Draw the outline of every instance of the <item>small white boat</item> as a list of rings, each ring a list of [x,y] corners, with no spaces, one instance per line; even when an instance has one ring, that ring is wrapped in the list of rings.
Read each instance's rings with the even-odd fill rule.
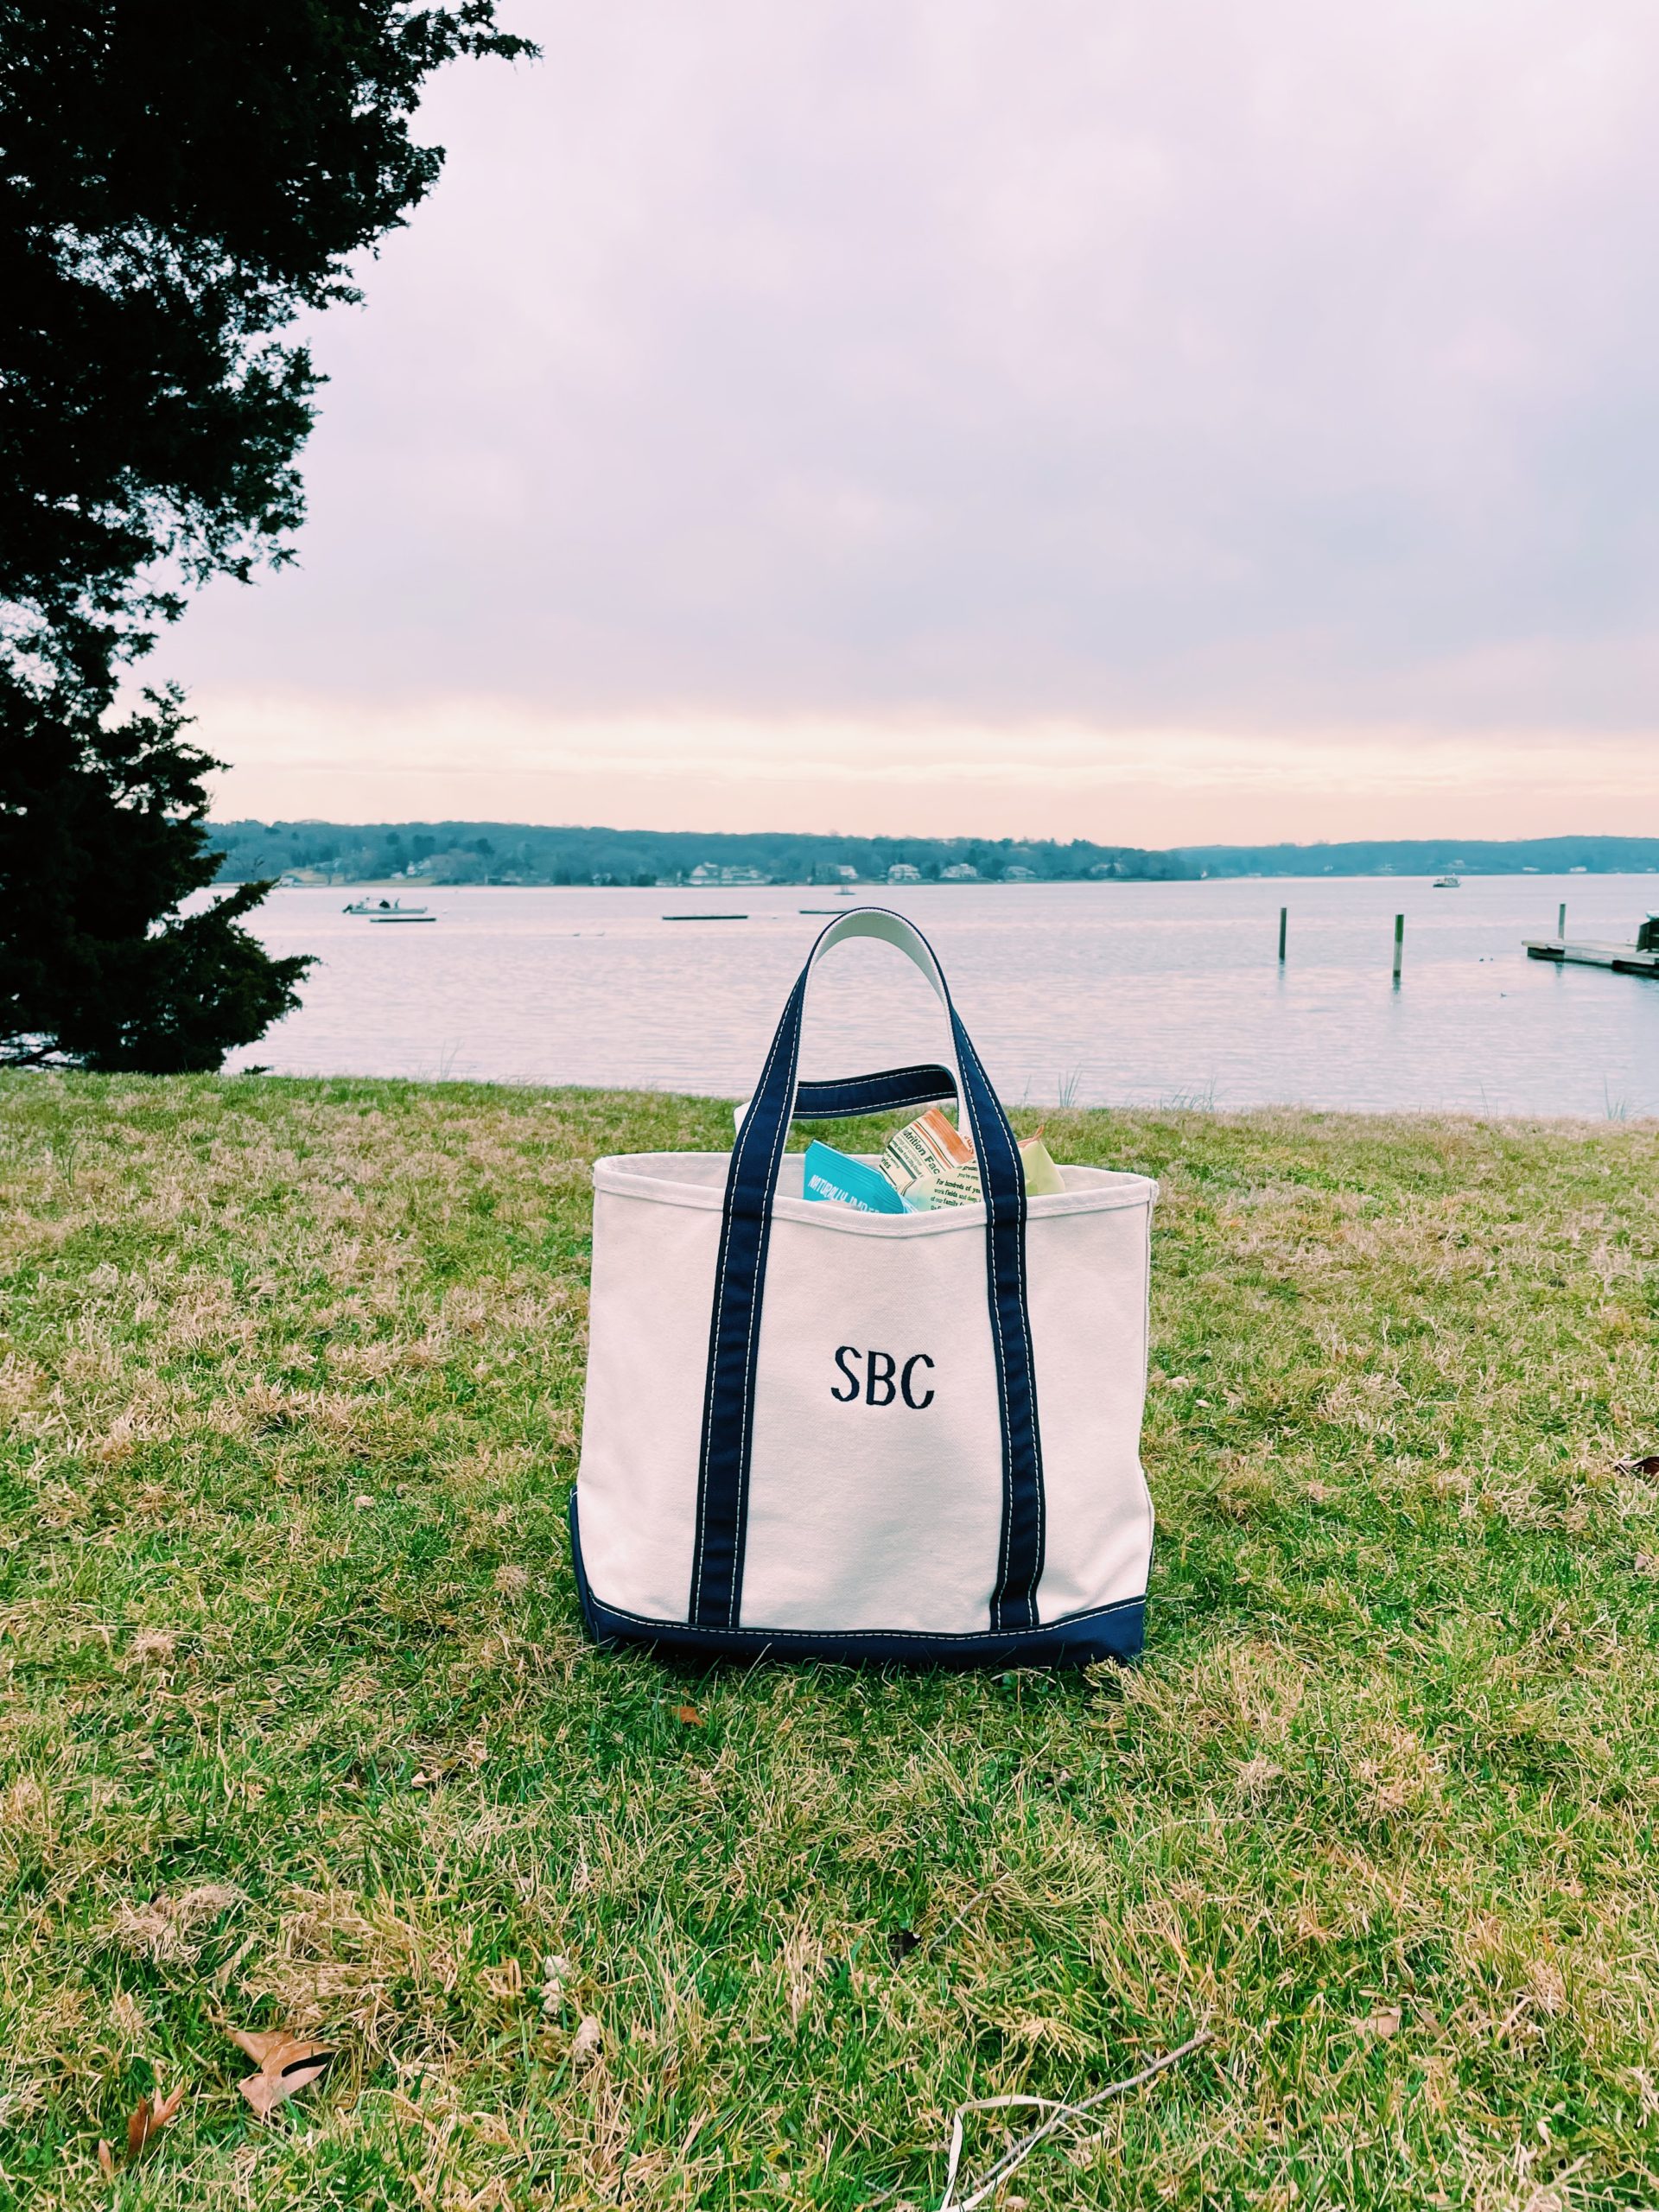
[[[1455,874],[1446,874],[1433,880],[1432,887],[1439,889],[1461,888],[1461,878]]]
[[[365,898],[347,905],[342,911],[348,915],[359,916],[382,922],[435,920],[425,906],[404,906],[397,899],[372,899]]]

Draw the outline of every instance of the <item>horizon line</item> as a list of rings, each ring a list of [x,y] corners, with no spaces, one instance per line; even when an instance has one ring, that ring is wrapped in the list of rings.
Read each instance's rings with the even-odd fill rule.
[[[329,816],[247,816],[220,820],[207,817],[202,825],[212,833],[245,828],[378,831],[510,830],[629,838],[722,840],[757,842],[779,840],[877,846],[920,845],[1065,849],[1071,847],[1159,855],[1336,851],[1368,849],[1414,849],[1460,845],[1471,851],[1568,846],[1630,847],[1659,843],[1659,831],[1630,832],[1572,830],[1514,838],[1440,833],[1433,836],[1222,841],[1203,840],[1160,846],[1109,843],[1098,838],[900,832],[843,832],[839,830],[663,829],[598,823],[545,823],[496,817],[389,817],[376,820],[346,820]]]

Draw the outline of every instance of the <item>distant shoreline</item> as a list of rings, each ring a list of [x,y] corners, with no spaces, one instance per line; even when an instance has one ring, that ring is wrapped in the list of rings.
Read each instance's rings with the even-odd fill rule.
[[[664,878],[651,883],[566,882],[526,878],[439,879],[423,875],[380,877],[283,873],[276,878],[277,888],[384,893],[406,899],[429,891],[462,889],[556,889],[583,892],[622,889],[728,897],[738,893],[800,892],[834,897],[844,887],[783,877],[739,884],[695,884]],[[1127,877],[1092,880],[1104,887],[1257,882],[1301,883],[1354,880],[1431,884],[1446,871],[1348,868],[1313,874],[1258,871],[1176,877]],[[995,889],[1033,890],[1080,887],[1089,878],[1056,876],[1014,881],[994,877],[909,882],[859,879],[846,887],[856,895],[898,891]],[[1456,872],[1465,880],[1483,881],[1512,880],[1659,876],[1659,864],[1645,868],[1614,867],[1550,870],[1534,868],[1466,868]],[[229,890],[243,881],[264,879],[221,875],[214,880],[214,890]]]
[[[348,823],[244,820],[208,825],[209,840],[221,855],[221,880],[287,880],[345,890],[404,889],[448,884],[654,888],[721,893],[792,887],[823,892],[888,885],[1337,878],[1659,874],[1659,836],[1575,836],[1520,840],[1370,840],[1315,844],[1197,845],[1157,849],[1084,841],[849,836],[834,834],[703,833],[466,821]]]

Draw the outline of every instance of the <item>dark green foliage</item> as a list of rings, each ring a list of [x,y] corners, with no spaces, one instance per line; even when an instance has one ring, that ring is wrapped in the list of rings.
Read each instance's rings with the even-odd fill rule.
[[[223,572],[246,577],[300,520],[303,504],[294,459],[308,429],[318,378],[305,346],[275,340],[301,309],[352,297],[346,262],[402,220],[436,179],[442,149],[414,145],[409,126],[425,75],[456,55],[528,52],[524,42],[494,29],[492,0],[425,11],[384,0],[60,0],[48,7],[0,0],[0,289],[8,304],[0,339],[0,592],[43,650],[86,653],[112,624],[128,634],[180,609],[178,584]],[[167,586],[142,572],[164,557],[175,565]]]
[[[67,674],[36,682],[0,666],[0,1061],[74,1060],[98,1070],[172,1073],[216,1069],[227,1051],[254,1039],[294,1004],[308,958],[272,959],[238,923],[270,887],[265,881],[245,884],[205,911],[181,916],[179,904],[212,881],[218,862],[207,838],[205,774],[216,764],[181,738],[186,721],[177,692],[147,692],[145,709],[111,724],[105,692]]]
[[[913,865],[926,882],[956,862],[971,864],[982,880],[1030,878],[1037,881],[1179,880],[1201,876],[1433,875],[1453,866],[1468,874],[1659,872],[1659,839],[1596,836],[1496,842],[1427,841],[1274,847],[1224,846],[1150,850],[1085,841],[856,836],[789,832],[683,832],[456,821],[395,825],[241,821],[214,824],[212,833],[227,880],[309,868],[350,881],[380,880],[416,861],[432,881],[628,885],[683,880],[698,866],[752,868],[777,883],[824,883],[836,865],[851,866],[861,881],[880,880],[893,863]]]
[[[282,560],[304,508],[296,465],[320,379],[305,346],[283,338],[300,312],[353,297],[348,261],[404,219],[437,176],[442,149],[414,144],[409,127],[426,74],[454,57],[534,51],[494,26],[493,0],[426,10],[386,0],[0,0],[0,1058],[54,1057],[157,1072],[210,1067],[289,1007],[303,963],[272,962],[238,923],[266,887],[252,884],[209,913],[180,918],[176,902],[216,872],[202,848],[204,755],[181,743],[178,697],[152,697],[149,711],[106,728],[123,665],[143,652],[194,585]]]
[[[1194,874],[1278,876],[1434,875],[1451,870],[1471,874],[1659,872],[1659,837],[1576,835],[1514,840],[1439,839],[1359,841],[1306,845],[1205,846],[1182,849],[1180,855]]]
[[[222,873],[230,881],[308,868],[349,880],[376,880],[415,863],[434,881],[647,885],[687,879],[699,866],[753,869],[774,881],[836,886],[838,867],[850,867],[861,881],[881,880],[893,864],[914,866],[924,881],[938,880],[944,868],[966,862],[985,881],[1020,870],[1014,880],[1160,880],[1197,874],[1173,855],[1081,841],[848,836],[793,832],[753,833],[639,830],[473,822],[393,825],[239,822],[215,825],[211,835],[225,857]]]

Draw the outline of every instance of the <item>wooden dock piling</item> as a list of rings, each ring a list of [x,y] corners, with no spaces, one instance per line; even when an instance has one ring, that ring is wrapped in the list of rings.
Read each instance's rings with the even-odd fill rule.
[[[1394,945],[1392,978],[1393,988],[1400,988],[1402,977],[1405,918],[1402,913],[1395,917]]]
[[[1287,907],[1281,907],[1279,920],[1278,959],[1281,964],[1284,964],[1287,956]]]

